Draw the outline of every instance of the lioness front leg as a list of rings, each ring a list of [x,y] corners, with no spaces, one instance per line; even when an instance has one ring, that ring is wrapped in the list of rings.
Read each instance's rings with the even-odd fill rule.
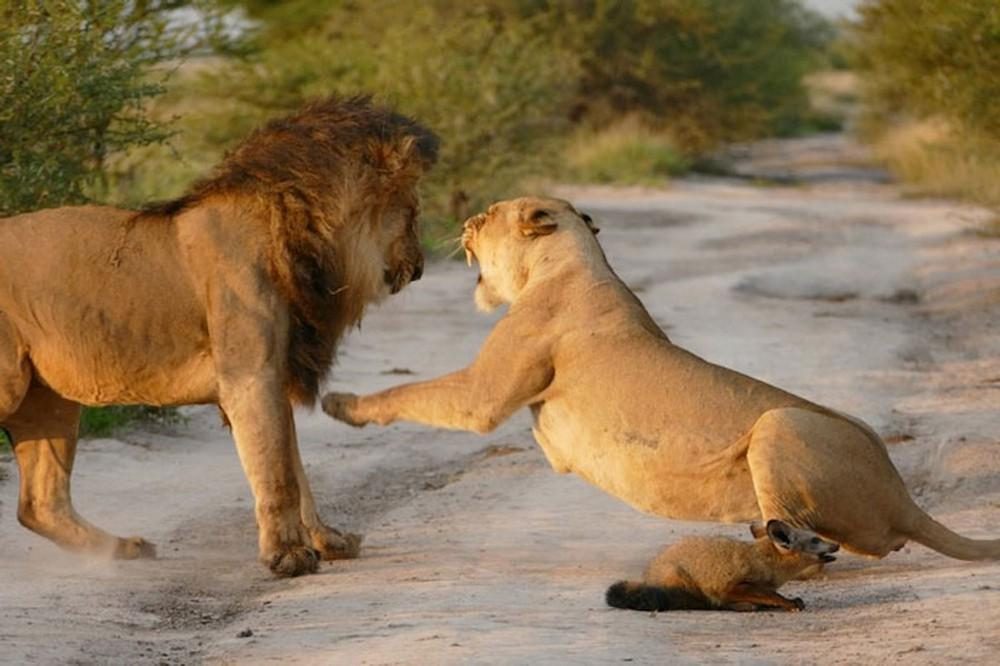
[[[230,420],[238,454],[255,498],[255,510],[259,533],[259,558],[278,576],[295,576],[314,572],[318,569],[319,556],[301,519],[300,495],[293,435],[291,406],[279,381],[274,378],[255,378],[248,383],[228,386],[222,392],[221,406]]]
[[[524,335],[523,330],[537,332],[539,326],[520,323],[515,315],[509,314],[495,326],[474,362],[467,368],[430,380],[405,384],[365,396],[348,393],[327,393],[322,400],[323,410],[334,418],[358,427],[373,423],[385,425],[401,419],[431,426],[482,433],[490,432],[517,410],[536,401],[553,378],[549,341],[542,335]]]
[[[322,408],[329,416],[359,428],[370,423],[386,425],[399,420],[411,421],[437,427],[469,431],[483,434],[491,431],[540,392],[552,377],[545,366],[540,365],[506,383],[501,375],[491,382],[489,375],[479,372],[474,367],[449,374],[433,380],[402,385],[373,394],[362,396],[346,393],[327,393],[322,400]]]
[[[362,397],[348,393],[327,393],[322,400],[322,408],[328,415],[356,427],[362,427],[368,424],[387,425],[398,420],[409,420],[440,427],[484,433],[490,431],[512,411],[505,405],[492,402],[469,376],[468,371],[460,371],[429,381],[406,384]]]

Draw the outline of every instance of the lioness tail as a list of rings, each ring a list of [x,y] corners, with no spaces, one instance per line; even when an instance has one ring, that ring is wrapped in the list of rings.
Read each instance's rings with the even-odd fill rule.
[[[620,581],[609,587],[606,593],[606,603],[610,606],[618,608],[645,611],[691,610],[712,610],[716,607],[707,600],[704,596],[692,593],[684,589],[654,586],[636,582]]]
[[[956,533],[939,523],[926,513],[917,508],[919,514],[913,518],[913,527],[907,534],[911,539],[943,554],[957,559],[970,561],[977,560],[1000,560],[1000,539],[980,540],[964,537]]]

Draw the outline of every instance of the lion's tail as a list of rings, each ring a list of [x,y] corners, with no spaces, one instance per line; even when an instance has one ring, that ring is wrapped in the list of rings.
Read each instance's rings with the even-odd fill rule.
[[[925,512],[914,505],[915,513],[912,518],[912,527],[904,532],[911,539],[952,558],[969,561],[978,560],[1000,560],[1000,539],[980,540],[964,537],[954,532],[938,522]]]
[[[644,611],[699,610],[713,610],[717,608],[703,596],[678,588],[663,587],[628,581],[619,581],[609,587],[606,593],[606,603],[611,607]]]

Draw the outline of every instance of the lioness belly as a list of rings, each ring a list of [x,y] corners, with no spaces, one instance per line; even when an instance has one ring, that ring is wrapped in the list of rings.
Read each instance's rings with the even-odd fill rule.
[[[559,401],[546,402],[535,410],[535,436],[555,471],[576,473],[594,485],[642,511],[674,519],[744,522],[759,519],[760,513],[745,455],[747,442],[743,438],[722,446],[709,442],[671,441],[671,435],[682,438],[682,434],[646,432],[637,422],[632,428],[612,428],[597,426],[587,418],[598,416],[591,412],[586,415]]]

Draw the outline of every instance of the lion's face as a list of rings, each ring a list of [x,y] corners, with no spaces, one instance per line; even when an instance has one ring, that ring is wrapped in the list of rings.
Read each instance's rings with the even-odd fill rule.
[[[474,298],[478,308],[483,311],[490,311],[503,304],[512,302],[527,280],[531,253],[537,238],[554,233],[561,226],[570,232],[597,233],[588,216],[579,214],[569,203],[558,199],[526,197],[494,204],[484,213],[471,217],[464,223],[462,241],[469,263],[475,258],[481,267]]]
[[[422,275],[424,261],[418,233],[418,203],[415,195],[398,197],[384,210],[374,235],[383,264],[382,278],[383,290],[394,295],[411,282],[419,280]]]

